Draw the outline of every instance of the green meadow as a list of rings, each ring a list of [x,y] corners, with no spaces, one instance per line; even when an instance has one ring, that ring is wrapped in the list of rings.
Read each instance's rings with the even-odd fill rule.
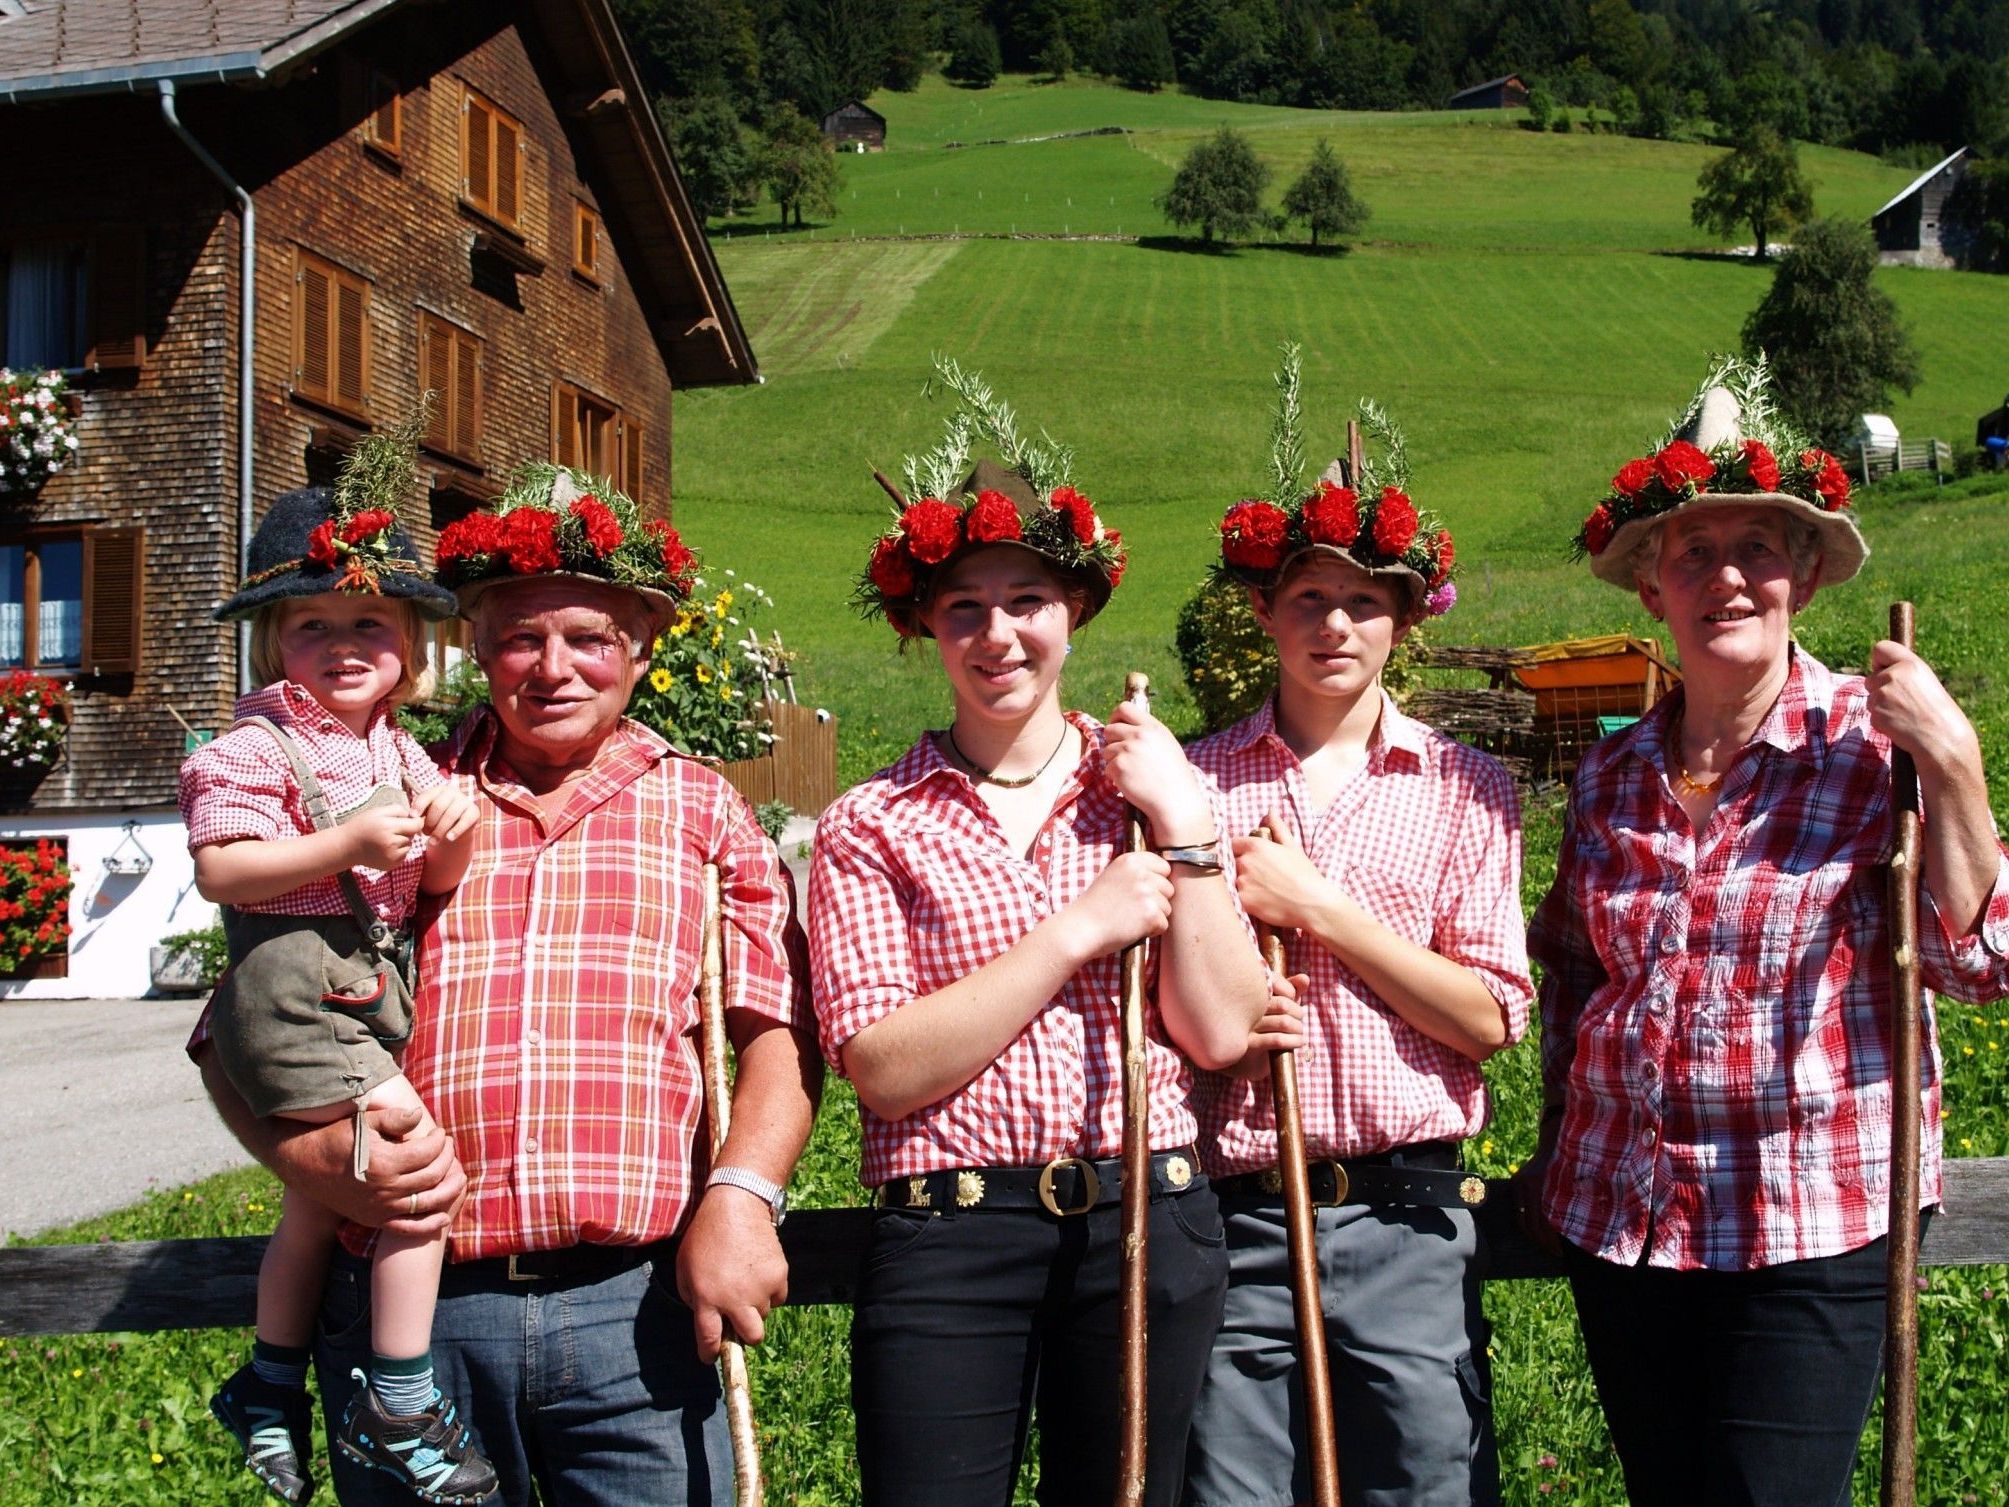
[[[1261,475],[1276,344],[1303,342],[1311,449],[1332,455],[1356,395],[1377,396],[1408,431],[1416,499],[1446,516],[1459,540],[1461,604],[1429,631],[1442,643],[1518,643],[1651,626],[1636,601],[1567,563],[1566,542],[1619,463],[1647,447],[1768,286],[1769,270],[1729,257],[1687,222],[1707,148],[1594,135],[1534,135],[1497,116],[1320,114],[1010,78],[983,92],[941,83],[872,101],[890,119],[889,151],[844,159],[837,220],[786,236],[758,217],[718,224],[713,242],[767,379],[758,387],[680,393],[675,434],[676,521],[718,573],[730,568],[769,591],[797,661],[800,694],[839,715],[841,776],[855,781],[946,718],[946,694],[926,647],[905,654],[848,605],[852,582],[891,506],[869,475],[934,442],[943,406],[923,390],[931,352],[977,366],[1033,422],[1078,447],[1077,480],[1132,545],[1132,571],[1109,608],[1081,637],[1067,689],[1074,704],[1106,711],[1128,669],[1147,669],[1174,726],[1194,725],[1170,644],[1174,615],[1212,555],[1214,521]],[[233,1469],[202,1404],[246,1337],[210,1334],[0,1341],[0,1502],[253,1503],[257,1489]],[[1859,496],[1873,559],[1856,583],[1820,594],[1800,622],[1803,640],[1829,663],[1861,665],[1897,596],[1918,602],[1920,643],[1981,726],[1999,815],[2009,811],[2009,639],[1997,585],[2009,571],[2009,488],[1979,478],[1940,488],[1910,480]],[[1510,1503],[1624,1501],[1562,1285],[1519,1281],[1489,1290],[1496,1412]],[[1920,1502],[1954,1504],[2009,1500],[2009,1417],[2002,1408],[2009,1274],[1998,1267],[1932,1270],[1924,1293]],[[1212,255],[1177,244],[1151,204],[1192,142],[1224,123],[1246,130],[1277,174],[1272,202],[1320,136],[1329,136],[1375,214],[1360,242],[1332,255],[1267,241]],[[753,1366],[773,1500],[815,1505],[855,1503],[844,1310],[782,1312]],[[1885,268],[1878,277],[1910,323],[1926,380],[1890,408],[1905,435],[1969,443],[1974,420],[2009,388],[1999,332],[2009,321],[2009,279]],[[1940,1011],[1950,1153],[2009,1155],[2009,1004]],[[156,1196],[137,1209],[45,1238],[69,1241],[237,1233],[270,1227],[277,1185],[248,1172]],[[1466,1151],[1475,1170],[1505,1176],[1532,1147],[1539,1099],[1532,1042],[1490,1063],[1496,1120]],[[847,1087],[834,1081],[794,1191],[804,1206],[856,1201],[856,1120]],[[1803,149],[1820,211],[1865,217],[1913,176],[1856,154]],[[1529,798],[1525,897],[1531,906],[1554,873],[1560,803],[1553,791]],[[1857,1477],[1856,1502],[1876,1500],[1874,1420]],[[1114,125],[1126,135],[1023,142]]]

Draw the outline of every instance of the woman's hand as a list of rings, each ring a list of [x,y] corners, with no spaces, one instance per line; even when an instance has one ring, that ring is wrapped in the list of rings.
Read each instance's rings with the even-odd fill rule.
[[[1253,918],[1274,927],[1304,930],[1312,927],[1315,905],[1332,893],[1335,887],[1311,860],[1279,814],[1273,811],[1264,821],[1270,835],[1237,835],[1233,840],[1237,889],[1244,910]]]
[[[1915,653],[1888,639],[1875,644],[1867,686],[1871,725],[1914,759],[1922,773],[1979,772],[1981,765],[1979,741],[1972,724],[1927,663]]]
[[[1112,860],[1085,891],[1060,912],[1074,934],[1074,954],[1083,963],[1118,951],[1139,940],[1163,934],[1170,925],[1174,888],[1169,863],[1156,853],[1123,853]]]
[[[1287,978],[1268,972],[1269,996],[1264,1012],[1250,1032],[1247,1053],[1229,1071],[1233,1076],[1249,1079],[1262,1079],[1269,1075],[1274,1053],[1299,1050],[1306,1042],[1303,1009],[1299,1001],[1300,992],[1309,984],[1308,975],[1298,974]]]
[[[1170,731],[1144,707],[1125,700],[1112,711],[1104,730],[1104,768],[1113,785],[1147,820],[1154,846],[1202,846],[1215,838],[1213,811],[1198,776]]]

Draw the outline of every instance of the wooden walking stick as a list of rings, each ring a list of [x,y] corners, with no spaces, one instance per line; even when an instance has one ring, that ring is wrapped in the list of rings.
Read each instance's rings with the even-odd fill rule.
[[[730,1121],[732,1089],[728,1074],[725,1014],[723,916],[719,866],[707,863],[703,871],[703,908],[700,992],[704,1078],[712,1158],[715,1164],[724,1146]],[[758,1441],[744,1349],[727,1331],[719,1356],[734,1463],[735,1501],[738,1507],[762,1507],[764,1492]]]
[[[1293,1307],[1298,1341],[1298,1362],[1304,1391],[1305,1419],[1314,1507],[1340,1507],[1340,1492],[1335,1421],[1317,1261],[1315,1216],[1309,1189],[1306,1150],[1293,1051],[1279,1051],[1271,1055],[1270,1077],[1278,1143],[1278,1164],[1284,1200]],[[1258,922],[1256,935],[1267,968],[1280,978],[1289,976],[1283,941],[1273,927]],[[1280,840],[1267,823],[1252,834],[1260,839]]]
[[[1910,1507],[1915,1500],[1918,1327],[1916,1276],[1918,1262],[1921,1093],[1921,1020],[1917,901],[1921,851],[1919,796],[1915,766],[1909,753],[1892,748],[1892,802],[1895,826],[1889,881],[1893,993],[1891,1035],[1892,1076],[1890,1196],[1887,1253],[1887,1323],[1881,1490],[1882,1507]],[[1909,651],[1914,641],[1914,611],[1911,602],[1897,602],[1890,609],[1890,638]]]
[[[1151,1162],[1148,1128],[1149,1108],[1144,1023],[1144,942],[1140,938],[1122,951],[1120,1017],[1122,1046],[1123,1155],[1121,1282],[1122,1367],[1121,1372],[1121,1429],[1117,1502],[1120,1507],[1141,1507],[1145,1497],[1147,1462],[1147,1374],[1148,1232]],[[1126,677],[1124,700],[1142,706],[1148,705],[1148,677],[1134,671]],[[1126,851],[1134,853],[1147,849],[1143,820],[1133,807],[1129,811]]]

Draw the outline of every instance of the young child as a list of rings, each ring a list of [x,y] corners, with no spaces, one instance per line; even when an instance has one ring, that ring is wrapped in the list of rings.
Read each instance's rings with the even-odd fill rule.
[[[185,761],[179,791],[201,894],[221,904],[232,964],[211,998],[209,1032],[233,1085],[256,1113],[318,1124],[353,1116],[357,1127],[356,1176],[367,1166],[366,1109],[422,1107],[396,1060],[412,1025],[407,925],[419,890],[440,894],[457,884],[470,858],[476,812],[393,719],[393,708],[430,691],[421,619],[451,616],[455,599],[424,575],[392,508],[348,495],[310,487],[278,498],[253,540],[246,583],[216,614],[220,620],[251,619],[251,669],[264,688],[237,701],[235,728]],[[342,1420],[334,1447],[396,1476],[423,1502],[472,1505],[494,1490],[496,1475],[431,1379],[430,1332],[446,1238],[378,1234],[373,1253],[371,1374]],[[313,1491],[305,1369],[339,1215],[292,1187],[260,1269],[254,1355],[211,1400],[212,1411],[244,1448],[246,1465],[284,1502],[303,1503]]]

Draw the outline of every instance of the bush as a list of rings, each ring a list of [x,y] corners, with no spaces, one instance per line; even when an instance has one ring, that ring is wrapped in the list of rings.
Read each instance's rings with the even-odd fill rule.
[[[489,688],[484,675],[471,658],[464,658],[442,676],[433,697],[423,703],[400,706],[397,712],[398,721],[420,744],[428,747],[445,742],[474,707],[486,704],[489,698]]]
[[[657,643],[650,668],[636,688],[628,715],[659,732],[683,753],[723,760],[748,759],[764,754],[775,742],[760,704],[766,699],[767,682],[781,671],[788,655],[778,646],[763,646],[743,617],[774,604],[766,592],[728,569],[723,572],[724,584],[713,592],[697,577],[691,595]]]
[[[160,944],[170,959],[185,958],[194,963],[204,985],[213,985],[228,965],[228,948],[224,929],[219,922],[207,927],[165,936]]]
[[[762,803],[755,808],[756,819],[770,840],[778,842],[794,815],[794,809],[787,801],[776,800]]]

